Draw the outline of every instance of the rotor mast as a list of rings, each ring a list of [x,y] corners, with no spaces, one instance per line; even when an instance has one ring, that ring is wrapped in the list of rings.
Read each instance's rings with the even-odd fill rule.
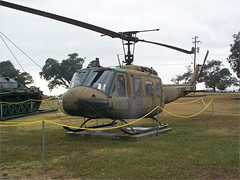
[[[150,30],[136,31],[134,31],[121,32],[119,33],[123,35],[122,39],[128,42],[122,44],[126,46],[127,46],[127,52],[126,54],[125,47],[123,47],[124,49],[125,58],[125,62],[123,62],[127,65],[131,65],[134,59],[134,53],[135,45],[139,40],[136,36],[137,33],[141,32],[158,31],[160,30],[158,29],[154,29]],[[132,51],[131,53],[131,46],[133,46]]]
[[[135,54],[131,53],[131,48],[130,50],[131,45],[133,45],[134,44],[135,47],[135,44],[136,43],[131,43],[130,41],[127,41],[127,43],[123,45],[127,45],[127,54],[125,54],[125,62],[123,62],[127,64],[125,65],[131,65],[133,61],[134,55]]]

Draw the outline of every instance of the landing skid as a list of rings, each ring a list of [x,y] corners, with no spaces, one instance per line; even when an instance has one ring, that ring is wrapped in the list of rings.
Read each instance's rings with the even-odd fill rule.
[[[112,121],[111,123],[104,124],[92,126],[86,127],[87,128],[97,128],[95,129],[109,126],[113,126],[117,124],[117,122],[116,121]],[[69,131],[76,132],[86,131],[84,130],[86,129],[76,129],[70,128],[67,126],[63,126],[63,128]],[[94,118],[90,118],[88,119],[82,123],[83,124],[79,127],[81,128],[89,121],[93,119]]]
[[[165,124],[163,124],[155,118],[154,117],[150,117],[154,120],[158,122],[158,127],[134,127],[128,126],[130,127],[125,127],[121,128],[122,131],[130,135],[134,135],[148,132],[157,130],[162,129],[163,129],[169,126],[169,124],[163,125]],[[125,120],[124,122],[126,123]]]
[[[128,124],[127,127],[124,127],[120,128],[123,132],[128,134],[130,135],[134,135],[144,133],[161,129],[163,129],[169,126],[169,124],[164,125],[155,118],[153,116],[152,119],[158,122],[158,127],[133,127],[126,122],[125,120],[121,119],[115,119],[110,123],[98,125],[86,127],[84,128],[92,128],[90,129],[96,128],[96,131],[99,128],[105,127],[112,126],[116,125],[117,123],[116,121],[118,120],[125,124]],[[69,131],[74,132],[78,132],[85,131],[85,129],[77,129],[71,128],[67,126],[63,126],[63,128]],[[84,121],[80,127],[81,128],[89,121],[94,119],[95,118],[90,118],[85,121]]]
[[[137,127],[131,128],[135,131],[133,131],[127,127],[121,128],[122,131],[130,135],[134,135],[148,132],[157,130],[162,129],[163,129],[169,126],[169,124],[165,124],[167,125],[162,125],[158,127]]]

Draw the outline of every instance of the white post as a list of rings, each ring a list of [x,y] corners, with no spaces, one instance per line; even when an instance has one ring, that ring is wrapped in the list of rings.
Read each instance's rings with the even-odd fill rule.
[[[158,110],[157,120],[157,124],[158,128],[157,126],[158,133],[157,136],[159,136],[159,107]]]
[[[42,169],[44,169],[44,165],[45,155],[44,151],[45,149],[45,132],[44,127],[45,129],[45,124],[43,123],[45,123],[43,119],[42,124]]]
[[[212,115],[214,118],[214,108],[213,99],[212,102]]]

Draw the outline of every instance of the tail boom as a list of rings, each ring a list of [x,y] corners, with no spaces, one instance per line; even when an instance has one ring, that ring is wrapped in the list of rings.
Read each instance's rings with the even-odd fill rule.
[[[167,84],[163,85],[164,92],[165,98],[165,104],[169,103],[181,97],[185,96],[191,92],[196,92],[196,87],[197,79],[199,71],[199,66],[201,65],[197,65],[195,69],[189,84]]]

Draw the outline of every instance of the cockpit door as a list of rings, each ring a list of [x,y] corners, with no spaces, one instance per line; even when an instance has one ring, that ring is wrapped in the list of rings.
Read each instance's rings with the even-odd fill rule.
[[[112,108],[118,110],[116,109],[128,110],[129,107],[127,94],[127,90],[126,75],[124,74],[120,74],[120,73],[116,75],[113,83],[113,87],[111,91],[112,103]]]

